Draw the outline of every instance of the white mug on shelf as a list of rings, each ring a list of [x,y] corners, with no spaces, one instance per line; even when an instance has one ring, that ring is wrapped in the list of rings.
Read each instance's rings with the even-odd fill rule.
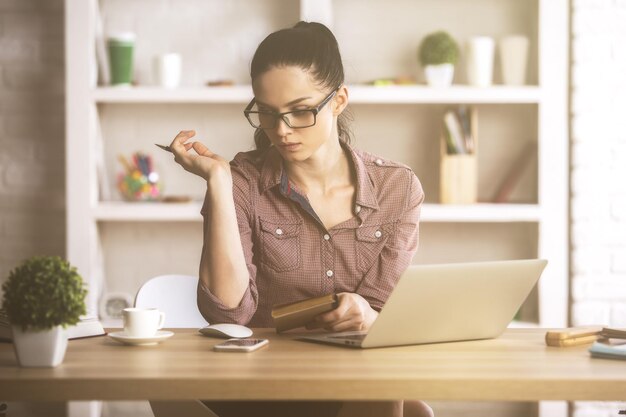
[[[512,35],[501,38],[499,42],[499,52],[503,83],[507,85],[524,85],[526,81],[526,73],[528,50],[529,41],[527,37],[522,35]]]
[[[467,72],[468,84],[475,86],[486,87],[492,85],[494,56],[495,43],[493,38],[485,36],[477,36],[469,39],[467,43]]]
[[[154,84],[166,88],[176,88],[180,85],[182,66],[182,59],[179,53],[167,53],[154,56],[153,67]]]
[[[166,314],[155,308],[125,308],[122,313],[124,326],[124,331],[127,336],[134,337],[151,337],[155,335],[159,329],[163,327]]]

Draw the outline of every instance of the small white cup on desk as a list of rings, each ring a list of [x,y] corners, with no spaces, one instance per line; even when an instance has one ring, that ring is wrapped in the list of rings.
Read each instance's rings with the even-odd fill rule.
[[[124,308],[123,313],[124,333],[130,337],[151,337],[156,335],[157,331],[163,327],[166,314],[155,308]]]
[[[166,53],[154,57],[153,66],[153,73],[155,84],[165,88],[176,88],[180,85],[182,68],[182,59],[180,55],[176,53]]]

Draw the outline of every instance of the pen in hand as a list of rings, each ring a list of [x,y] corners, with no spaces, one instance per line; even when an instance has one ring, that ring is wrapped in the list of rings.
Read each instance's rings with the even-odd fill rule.
[[[168,146],[157,144],[155,142],[155,145],[164,150],[170,152],[172,152],[172,149]]]

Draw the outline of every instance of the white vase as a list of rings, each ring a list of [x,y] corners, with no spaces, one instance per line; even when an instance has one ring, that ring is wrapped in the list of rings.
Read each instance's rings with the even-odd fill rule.
[[[467,43],[467,72],[468,84],[473,86],[486,87],[492,85],[495,43],[493,38],[485,36],[477,36],[469,39]]]
[[[499,51],[502,74],[502,80],[505,85],[524,85],[526,78],[526,71],[529,40],[526,36],[520,35],[513,35],[502,38],[499,42]]]
[[[447,63],[448,64],[428,65],[424,66],[424,72],[426,80],[429,86],[436,87],[447,87],[451,85],[453,80],[454,72],[454,65]]]
[[[153,76],[155,85],[170,89],[176,88],[180,85],[182,66],[182,62],[181,55],[174,53],[168,53],[155,56],[153,62]]]
[[[54,367],[60,364],[64,358],[67,346],[67,336],[66,331],[61,325],[48,330],[32,330],[22,331],[21,326],[12,326],[13,339],[14,347],[19,364],[24,367]]]

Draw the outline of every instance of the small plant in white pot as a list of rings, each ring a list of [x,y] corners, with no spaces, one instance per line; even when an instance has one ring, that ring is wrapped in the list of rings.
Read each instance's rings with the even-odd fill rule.
[[[2,285],[3,295],[2,306],[12,326],[14,348],[20,365],[26,367],[53,367],[59,365],[63,360],[67,346],[66,326],[78,323],[81,315],[86,313],[85,297],[87,293],[82,278],[68,262],[56,256],[31,257],[9,273],[8,280]]]
[[[427,35],[422,41],[418,50],[418,58],[423,68],[427,83],[431,86],[436,87],[446,87],[451,85],[454,74],[454,67],[458,61],[459,49],[458,45],[451,35],[444,31],[439,31]]]

